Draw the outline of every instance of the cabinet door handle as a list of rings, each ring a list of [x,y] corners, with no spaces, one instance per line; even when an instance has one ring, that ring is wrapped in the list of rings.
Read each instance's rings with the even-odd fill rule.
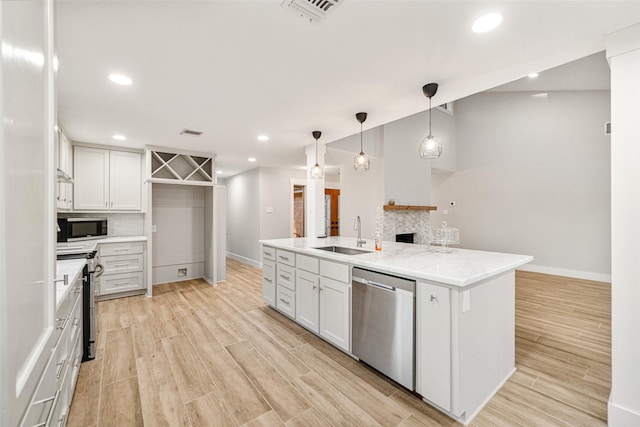
[[[111,201],[111,207],[113,207],[113,201]]]
[[[316,290],[317,287],[314,285],[313,286],[313,290]]]
[[[63,369],[64,371],[64,367],[66,364],[66,359],[63,359],[63,361],[57,364],[58,368],[57,372],[56,373],[56,379],[60,379]]]

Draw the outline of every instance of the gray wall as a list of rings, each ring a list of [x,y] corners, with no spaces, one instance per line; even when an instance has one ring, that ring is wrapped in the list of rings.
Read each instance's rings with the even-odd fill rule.
[[[305,179],[306,174],[305,170],[282,169],[276,168],[257,168],[226,179],[227,203],[227,252],[230,257],[255,265],[261,263],[259,239],[286,238],[291,236],[291,212],[292,192],[290,183],[291,179]],[[273,207],[273,213],[266,213],[268,207]]]
[[[455,113],[457,132],[457,173],[433,175],[432,202],[439,208],[431,217],[432,226],[444,219],[461,230],[461,247],[534,255],[533,266],[543,266],[546,272],[579,276],[586,272],[590,278],[605,280],[610,273],[610,137],[603,135],[603,123],[610,120],[610,91],[585,92],[549,92],[546,96],[528,92],[499,93],[491,92],[478,94],[456,102]],[[456,201],[457,207],[448,207],[449,201]],[[449,215],[443,215],[443,209],[448,209]]]

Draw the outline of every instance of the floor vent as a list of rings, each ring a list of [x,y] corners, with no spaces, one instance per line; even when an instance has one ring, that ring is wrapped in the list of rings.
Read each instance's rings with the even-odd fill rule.
[[[192,130],[184,128],[180,133],[180,135],[184,135],[188,136],[197,137],[201,136],[203,132],[199,131]]]
[[[315,21],[320,21],[325,18],[325,16],[336,8],[340,4],[346,0],[284,0],[281,5],[290,9],[297,13],[302,17],[310,20],[310,22]]]

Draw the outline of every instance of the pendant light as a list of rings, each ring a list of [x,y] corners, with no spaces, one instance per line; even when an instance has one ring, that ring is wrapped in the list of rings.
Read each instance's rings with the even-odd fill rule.
[[[319,131],[314,131],[313,130],[312,135],[315,140],[315,158],[316,162],[314,167],[310,170],[310,177],[314,179],[321,179],[323,176],[323,171],[322,167],[319,166],[318,161],[318,140],[321,136],[321,132]]]
[[[430,83],[423,86],[423,92],[425,96],[429,98],[429,133],[422,141],[419,146],[419,154],[422,159],[438,159],[442,152],[443,148],[439,139],[432,134],[431,129],[431,99],[436,93],[438,89],[438,83]]]
[[[362,123],[366,120],[367,116],[367,112],[361,112],[356,114],[356,118],[361,125],[360,138],[360,143],[361,149],[359,154],[354,157],[354,170],[358,172],[362,171],[363,172],[369,170],[370,166],[370,161],[369,157],[363,151],[363,134]]]

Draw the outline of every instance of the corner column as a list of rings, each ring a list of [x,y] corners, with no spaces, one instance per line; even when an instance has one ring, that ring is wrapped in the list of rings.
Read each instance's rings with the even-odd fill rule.
[[[324,170],[324,159],[327,147],[323,144],[318,144],[318,158],[316,159],[315,143],[310,145],[306,146],[305,150],[307,163],[306,174],[307,178],[305,208],[305,237],[314,237],[324,234],[325,221],[324,214],[324,197],[325,183],[324,176],[320,179],[315,179],[310,177],[310,172],[317,162]]]

